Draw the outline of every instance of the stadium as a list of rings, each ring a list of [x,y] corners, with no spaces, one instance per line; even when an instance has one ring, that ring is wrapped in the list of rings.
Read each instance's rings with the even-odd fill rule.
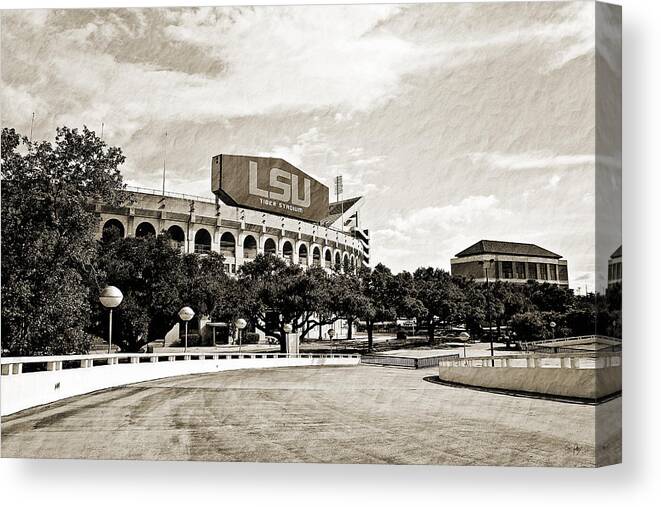
[[[369,231],[360,227],[360,209],[364,201],[362,197],[331,201],[329,188],[283,159],[220,154],[211,159],[211,189],[215,197],[206,197],[181,194],[146,188],[128,187],[129,198],[124,206],[114,207],[102,202],[93,203],[99,219],[98,240],[113,229],[122,237],[141,237],[166,232],[173,244],[183,252],[204,255],[211,251],[223,254],[226,272],[234,277],[240,267],[262,253],[275,255],[302,267],[320,266],[329,271],[349,272],[369,264]],[[202,344],[215,345],[229,342],[227,323],[211,323],[203,315],[195,322]],[[347,336],[346,322],[340,320],[334,326],[337,338]],[[173,329],[165,339],[174,344],[179,338],[179,329]],[[319,337],[325,336],[326,327],[319,327]],[[259,332],[261,341],[267,337]]]
[[[362,265],[369,266],[369,234],[367,229],[360,228],[359,211],[364,201],[361,196],[330,203],[329,188],[283,159],[245,156],[219,155],[213,157],[211,189],[216,198],[179,194],[146,188],[128,187],[131,203],[121,207],[113,207],[101,202],[93,204],[100,219],[99,237],[114,227],[122,237],[131,236],[140,237],[167,231],[172,241],[184,252],[204,254],[211,251],[223,254],[227,272],[234,275],[240,266],[254,258],[260,253],[270,253],[302,266],[322,266],[327,269],[353,270]]]

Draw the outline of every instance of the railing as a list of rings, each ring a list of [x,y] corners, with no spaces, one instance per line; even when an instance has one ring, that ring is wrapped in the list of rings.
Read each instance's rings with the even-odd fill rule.
[[[594,342],[599,342],[600,340],[610,342],[621,344],[622,340],[617,338],[603,335],[598,335],[583,335],[568,337],[555,338],[528,342],[524,342],[525,344],[530,346],[535,345],[542,345],[559,342],[558,343],[574,341],[580,341],[591,340]]]
[[[129,192],[134,192],[147,194],[159,196],[163,196],[203,202],[211,203],[215,204],[216,201],[215,198],[175,192],[166,191],[164,192],[161,190],[144,187],[126,185],[125,190]]]
[[[580,336],[566,337],[528,342],[519,342],[519,347],[526,352],[556,353],[569,353],[576,352],[578,347],[585,345],[597,344],[604,345],[596,350],[602,352],[618,352],[622,350],[622,343],[621,339],[600,335],[584,335]]]
[[[571,354],[527,354],[500,356],[486,356],[450,359],[442,358],[438,365],[445,368],[460,367],[474,368],[479,367],[512,368],[559,368],[582,369],[595,369],[621,366],[621,354],[593,352],[575,352]]]
[[[459,358],[458,354],[424,357],[410,357],[402,356],[380,355],[365,355],[361,357],[361,363],[370,365],[391,366],[415,369],[424,368],[436,367],[442,359],[449,358]]]
[[[221,360],[234,359],[283,359],[300,358],[304,359],[349,358],[359,359],[359,355],[347,354],[307,354],[263,353],[254,354],[244,353],[185,353],[131,353],[76,355],[50,356],[4,357],[0,358],[1,374],[6,375],[28,374],[40,371],[56,371],[64,369],[87,368],[110,365],[127,364],[156,363],[170,361]]]

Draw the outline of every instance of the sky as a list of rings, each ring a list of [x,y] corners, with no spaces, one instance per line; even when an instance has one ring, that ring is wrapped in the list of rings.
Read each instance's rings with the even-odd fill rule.
[[[344,176],[344,197],[365,196],[360,224],[371,231],[371,263],[383,262],[397,272],[423,266],[449,267],[452,256],[480,239],[532,242],[564,256],[569,264],[570,286],[582,292],[595,286],[595,7],[591,2],[538,3],[380,5],[8,11],[2,13],[2,124],[28,135],[34,111],[33,138],[52,139],[56,126],[87,127],[102,133],[107,143],[122,147],[127,159],[121,170],[128,184],[160,189],[164,156],[167,167],[166,190],[210,196],[210,157],[220,153],[281,157],[330,186],[337,173]]]

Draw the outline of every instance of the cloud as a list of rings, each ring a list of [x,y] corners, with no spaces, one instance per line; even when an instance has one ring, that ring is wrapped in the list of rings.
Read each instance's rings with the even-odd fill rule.
[[[565,155],[555,154],[549,151],[532,151],[534,152],[516,153],[488,152],[478,152],[469,154],[469,159],[474,163],[483,163],[490,169],[506,170],[555,169],[562,167],[580,166],[589,165],[594,166],[595,162],[595,154],[585,154]]]
[[[371,242],[374,246],[375,262],[392,263],[406,269],[412,269],[421,265],[439,266],[449,270],[449,252],[454,252],[461,245],[470,240],[466,235],[487,233],[490,223],[507,221],[511,215],[510,211],[501,207],[498,199],[493,195],[477,195],[467,197],[455,204],[440,207],[432,206],[397,214],[387,222],[387,226],[371,231]]]

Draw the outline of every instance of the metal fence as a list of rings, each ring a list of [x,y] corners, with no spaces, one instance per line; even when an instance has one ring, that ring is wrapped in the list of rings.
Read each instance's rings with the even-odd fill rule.
[[[384,366],[390,366],[414,369],[437,367],[441,360],[452,359],[458,359],[460,354],[452,354],[450,355],[444,355],[424,357],[410,357],[402,356],[380,355],[367,355],[361,356],[361,364]]]

